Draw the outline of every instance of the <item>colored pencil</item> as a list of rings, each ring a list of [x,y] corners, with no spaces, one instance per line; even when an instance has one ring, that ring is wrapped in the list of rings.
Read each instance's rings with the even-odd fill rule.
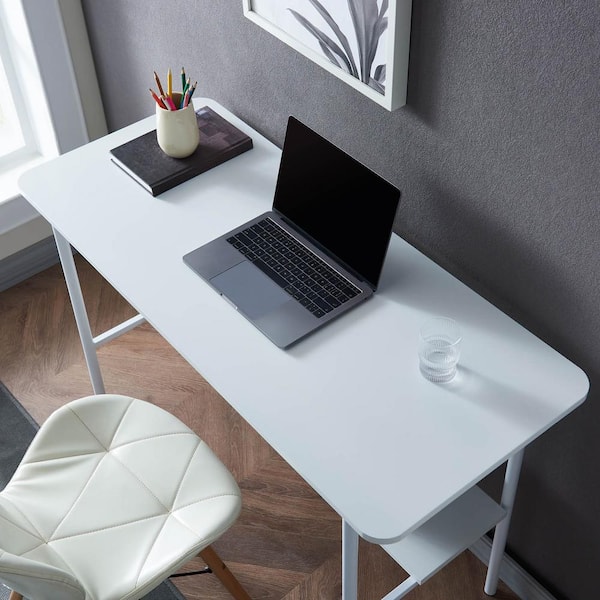
[[[150,88],[149,90],[153,98],[160,108],[161,107],[162,109],[166,109],[166,107],[162,101],[152,89]]]
[[[168,108],[168,110],[174,111],[178,110],[177,109],[171,97],[167,96],[163,96],[162,99]]]
[[[187,81],[183,87],[183,90],[181,99],[180,108],[184,108],[185,107],[184,102],[185,99],[190,86],[190,79],[188,76]]]
[[[189,89],[188,89],[185,94],[182,104],[182,108],[186,108],[188,105],[190,97],[190,93]]]
[[[172,71],[169,67],[167,74],[167,90],[166,94],[156,71],[153,72],[155,81],[159,91],[159,95],[155,93],[152,88],[148,88],[151,94],[158,106],[166,110],[173,111],[183,109],[187,107],[195,91],[198,82],[196,81],[192,87],[191,83],[191,79],[186,76],[184,67],[181,67],[181,78],[182,86],[181,99],[178,107],[175,103],[173,96],[173,90]]]
[[[195,90],[197,85],[197,81],[196,81],[193,86],[189,89],[189,100],[191,100],[191,98]]]
[[[154,71],[154,75],[155,81],[157,85],[159,92],[160,96],[164,96],[165,95],[160,80],[156,71]]]

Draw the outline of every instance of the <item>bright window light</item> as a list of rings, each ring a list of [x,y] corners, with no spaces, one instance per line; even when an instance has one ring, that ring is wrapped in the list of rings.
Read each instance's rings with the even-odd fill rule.
[[[0,157],[4,157],[24,147],[25,143],[23,132],[20,125],[15,103],[15,99],[12,94],[2,59],[0,54],[0,89],[5,91],[0,96]]]

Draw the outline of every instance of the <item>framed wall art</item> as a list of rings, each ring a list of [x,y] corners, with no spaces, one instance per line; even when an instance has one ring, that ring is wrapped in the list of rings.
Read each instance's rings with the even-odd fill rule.
[[[242,0],[245,16],[302,54],[389,110],[395,110],[406,103],[412,0]]]

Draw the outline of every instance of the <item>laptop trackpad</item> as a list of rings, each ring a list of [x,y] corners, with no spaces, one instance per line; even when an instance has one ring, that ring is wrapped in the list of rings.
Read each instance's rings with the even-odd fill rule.
[[[257,318],[270,312],[281,305],[290,300],[290,296],[285,292],[266,275],[247,260],[210,279],[210,283],[217,289],[242,312],[251,318]]]

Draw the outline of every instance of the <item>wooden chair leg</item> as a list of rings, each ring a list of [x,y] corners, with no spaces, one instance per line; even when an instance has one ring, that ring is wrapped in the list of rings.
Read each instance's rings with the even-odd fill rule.
[[[207,547],[198,554],[206,564],[218,578],[224,586],[236,600],[251,600],[250,597],[225,564],[211,546]]]
[[[20,594],[14,591],[11,591],[9,598],[9,600],[23,600],[23,596]]]

